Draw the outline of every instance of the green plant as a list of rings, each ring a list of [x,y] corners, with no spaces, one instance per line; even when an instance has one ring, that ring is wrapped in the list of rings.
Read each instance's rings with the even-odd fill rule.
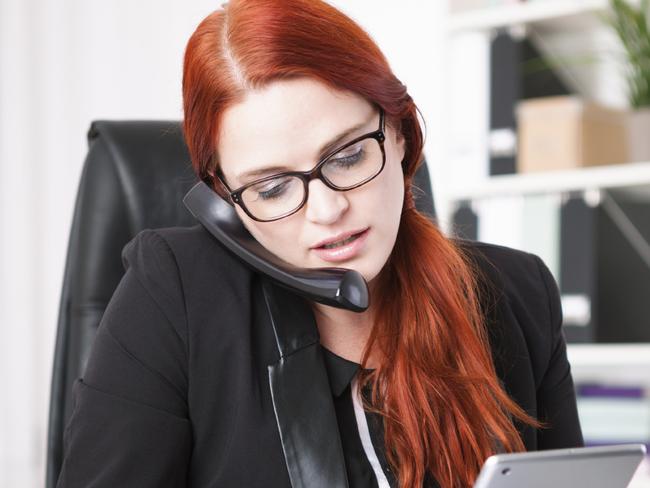
[[[630,4],[628,0],[610,0],[610,10],[602,16],[603,20],[614,29],[625,50],[626,64],[625,77],[627,81],[629,105],[634,108],[650,106],[650,0],[641,0],[638,6]]]

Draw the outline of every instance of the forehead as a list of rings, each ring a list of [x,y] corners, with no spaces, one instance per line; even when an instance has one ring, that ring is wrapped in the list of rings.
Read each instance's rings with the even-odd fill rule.
[[[371,104],[361,97],[351,92],[336,91],[317,81],[304,78],[300,79],[276,81],[259,90],[249,92],[243,100],[223,112],[217,144],[217,149],[222,173],[233,182],[237,182],[237,176],[246,172],[270,166],[285,166],[290,169],[307,169],[315,163],[321,146],[333,137],[355,125],[367,121],[372,125],[376,123],[372,117],[374,110]],[[376,127],[367,126],[362,132],[372,130]]]

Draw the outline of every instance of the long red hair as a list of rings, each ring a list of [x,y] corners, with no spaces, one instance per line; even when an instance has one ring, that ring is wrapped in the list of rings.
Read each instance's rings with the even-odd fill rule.
[[[195,170],[200,178],[209,182],[218,158],[215,151],[221,112],[242,99],[247,90],[263,87],[274,80],[309,76],[337,89],[351,91],[384,108],[387,118],[405,139],[405,202],[396,243],[388,262],[380,274],[372,297],[376,321],[362,361],[365,365],[371,349],[376,348],[383,354],[380,364],[371,374],[362,376],[362,385],[370,384],[374,397],[367,407],[380,413],[384,419],[386,454],[402,487],[421,487],[427,473],[434,476],[442,488],[471,487],[485,458],[498,451],[519,451],[525,449],[513,421],[538,427],[542,425],[523,411],[502,389],[491,358],[485,318],[479,300],[479,271],[460,245],[445,237],[433,223],[414,208],[411,181],[422,158],[423,139],[415,105],[403,84],[394,76],[383,54],[365,31],[337,9],[319,0],[233,0],[204,19],[190,38],[185,55],[183,77],[184,132]]]

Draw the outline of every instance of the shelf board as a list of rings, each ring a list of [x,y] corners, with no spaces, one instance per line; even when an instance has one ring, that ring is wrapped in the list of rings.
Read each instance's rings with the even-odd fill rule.
[[[593,381],[632,384],[642,384],[650,387],[650,343],[636,343],[632,344],[567,344],[567,354],[572,370],[572,375],[575,382]]]
[[[598,189],[619,190],[624,190],[640,197],[650,198],[650,162],[636,162],[623,164],[523,174],[492,176],[479,181],[456,187],[447,188],[444,192],[446,198],[453,201],[472,200],[495,197],[557,193],[572,191],[585,191]]]
[[[571,365],[582,366],[614,367],[627,366],[640,366],[650,368],[650,343],[593,344],[579,344],[569,343],[567,346],[567,351]]]
[[[454,32],[484,30],[515,25],[522,25],[557,21],[564,20],[568,18],[605,10],[608,6],[608,0],[537,0],[524,3],[512,4],[474,9],[457,13],[450,13],[447,27],[449,32]]]

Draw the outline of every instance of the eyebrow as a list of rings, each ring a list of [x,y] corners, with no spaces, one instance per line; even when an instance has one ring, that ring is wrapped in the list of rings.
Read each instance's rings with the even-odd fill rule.
[[[319,152],[318,160],[320,160],[331,151],[335,149],[346,138],[363,127],[369,124],[372,119],[369,119],[364,122],[359,123],[347,129],[336,136],[323,145],[320,149]],[[293,169],[286,166],[276,165],[249,171],[243,173],[238,176],[238,180],[241,182],[245,179],[253,177],[261,177],[270,174],[287,171],[291,171]],[[373,111],[373,118],[376,114]]]

